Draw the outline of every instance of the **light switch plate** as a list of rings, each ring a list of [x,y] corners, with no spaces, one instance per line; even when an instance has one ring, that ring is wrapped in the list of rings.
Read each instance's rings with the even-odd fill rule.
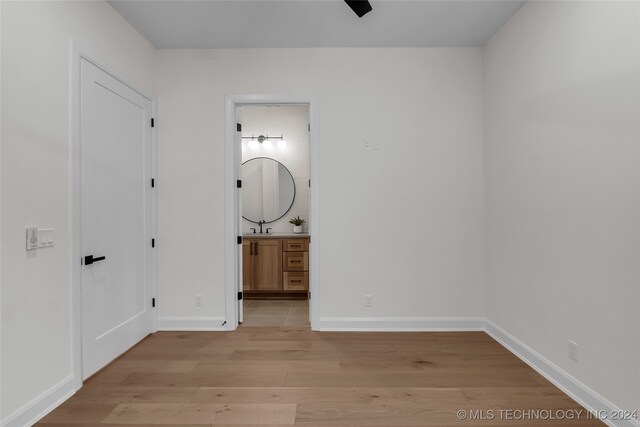
[[[365,139],[363,143],[363,148],[365,151],[369,151],[380,150],[381,148],[381,143],[379,139]]]
[[[38,248],[39,239],[38,238],[38,229],[34,227],[29,227],[27,228],[26,229],[26,250],[33,250]]]

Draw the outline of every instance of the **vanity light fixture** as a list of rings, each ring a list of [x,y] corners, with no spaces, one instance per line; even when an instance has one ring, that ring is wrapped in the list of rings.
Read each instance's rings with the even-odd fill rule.
[[[278,137],[260,135],[257,137],[253,136],[243,136],[240,138],[249,140],[248,144],[249,148],[253,149],[257,149],[261,144],[265,149],[269,149],[273,148],[273,140],[277,140],[277,147],[281,149],[286,148],[287,144],[282,135]]]

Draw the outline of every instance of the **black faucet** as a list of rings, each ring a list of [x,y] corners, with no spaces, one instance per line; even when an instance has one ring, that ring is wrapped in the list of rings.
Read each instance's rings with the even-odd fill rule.
[[[258,224],[260,228],[260,234],[263,234],[262,225],[266,223],[265,222],[263,219],[263,221],[259,221]]]
[[[253,234],[256,234],[256,228],[252,228],[254,227],[250,228],[250,230],[253,230]]]

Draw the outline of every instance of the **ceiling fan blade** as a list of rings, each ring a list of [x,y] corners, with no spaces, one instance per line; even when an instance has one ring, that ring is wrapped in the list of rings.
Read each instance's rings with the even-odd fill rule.
[[[366,0],[344,0],[348,5],[356,14],[360,18],[364,16],[364,15],[372,10],[371,4]]]

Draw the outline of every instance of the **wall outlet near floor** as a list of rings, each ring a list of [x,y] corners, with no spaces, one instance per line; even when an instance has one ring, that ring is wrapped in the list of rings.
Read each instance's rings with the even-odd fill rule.
[[[200,294],[196,295],[195,296],[195,306],[199,306],[198,307],[202,306],[202,295],[198,295]]]
[[[365,295],[365,306],[368,307],[372,307],[372,303],[373,303],[372,299],[372,295]]]
[[[578,345],[576,342],[569,340],[569,358],[577,362],[578,360]]]

